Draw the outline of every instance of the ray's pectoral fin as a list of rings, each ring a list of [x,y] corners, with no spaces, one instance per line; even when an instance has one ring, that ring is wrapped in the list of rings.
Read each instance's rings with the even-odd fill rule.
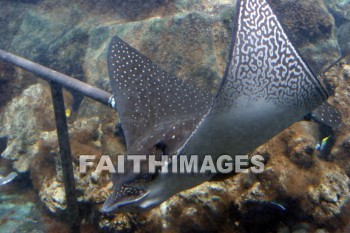
[[[222,83],[211,110],[206,119],[198,129],[196,134],[189,143],[197,144],[190,153],[204,149],[210,154],[224,147],[224,153],[247,153],[268,140],[315,109],[327,99],[328,95],[316,77],[289,40],[277,18],[266,0],[243,0],[237,2],[237,13],[232,47],[230,57]],[[201,146],[201,138],[204,134],[211,143],[206,147]],[[215,135],[226,135],[220,139]],[[255,13],[253,18],[251,12]]]
[[[289,112],[289,115],[306,113],[310,112],[326,100],[328,96],[324,89],[317,78],[299,54],[296,48],[292,45],[273,11],[266,1],[252,1],[245,0],[239,1],[241,5],[237,19],[236,40],[232,50],[231,59],[226,71],[226,76],[223,81],[221,88],[213,108],[222,109],[253,106],[257,102],[265,103],[280,112]],[[257,12],[257,17],[251,17],[251,11]],[[264,25],[265,30],[261,30],[261,25]],[[258,109],[259,112],[264,109]]]
[[[110,83],[114,96],[115,106],[121,123],[117,131],[117,135],[125,139],[128,155],[155,155],[157,160],[162,160],[162,155],[173,155],[194,130],[203,116],[208,110],[212,101],[212,95],[166,72],[146,57],[115,35],[111,40],[108,50],[108,67]],[[156,202],[148,202],[142,205],[136,202],[146,195],[149,182],[157,176],[157,172],[147,173],[147,167],[141,166],[141,174],[133,173],[133,167],[125,168],[125,173],[112,177],[114,191],[109,197],[102,209],[103,212],[124,211],[131,210],[134,203],[134,211],[151,207]]]
[[[185,139],[187,135],[176,135],[175,132],[181,129],[182,126],[186,126],[190,130],[184,134],[191,133],[191,129],[195,127],[202,116],[208,109],[212,100],[211,94],[201,90],[178,78],[164,71],[147,57],[140,53],[118,37],[114,36],[111,40],[108,50],[108,67],[110,83],[112,88],[118,113],[125,138],[128,152],[141,141],[148,137],[147,132],[152,133],[154,138],[148,142],[153,145],[161,140],[168,144],[170,152],[174,147],[172,146],[175,141],[180,143]],[[156,134],[162,135],[162,138],[155,138]],[[166,131],[173,131],[175,134],[167,134]],[[169,139],[172,143],[168,143]]]
[[[335,130],[339,129],[342,123],[342,121],[340,113],[337,109],[328,103],[324,102],[316,109],[312,112],[306,115],[304,119],[316,122],[320,124],[325,125],[334,129]]]

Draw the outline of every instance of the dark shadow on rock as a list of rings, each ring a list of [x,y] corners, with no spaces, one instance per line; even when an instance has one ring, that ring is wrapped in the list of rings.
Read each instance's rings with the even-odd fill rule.
[[[240,221],[243,226],[243,228],[252,233],[255,232],[273,232],[278,224],[283,220],[287,211],[285,207],[275,202],[263,201],[253,200],[249,200],[244,203],[243,210],[241,214],[241,221]]]
[[[3,136],[1,137],[0,138],[0,154],[6,149],[8,141],[8,137],[7,136]]]

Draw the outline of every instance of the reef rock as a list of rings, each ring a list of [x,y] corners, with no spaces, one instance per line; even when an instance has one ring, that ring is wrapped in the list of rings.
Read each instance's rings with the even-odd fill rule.
[[[338,33],[338,38],[339,44],[342,50],[343,55],[344,54],[348,54],[350,51],[350,40],[348,34],[349,36],[350,30],[350,22],[344,24],[339,28]]]
[[[0,116],[0,134],[4,136],[8,136],[8,145],[6,149],[2,154],[3,157],[13,161],[13,165],[16,170],[20,172],[27,172],[31,161],[35,156],[38,151],[37,144],[36,144],[39,138],[40,131],[49,128],[53,129],[53,111],[48,100],[50,97],[50,93],[47,87],[46,87],[41,84],[37,84],[29,87],[19,96],[11,100],[6,106]]]
[[[102,137],[107,137],[101,130],[101,123],[98,117],[86,119],[79,119],[72,124],[69,130],[71,141],[71,146],[73,161],[74,175],[76,184],[77,196],[79,202],[84,203],[99,203],[103,202],[108,194],[109,180],[108,174],[94,172],[93,168],[84,173],[80,173],[79,162],[80,155],[92,155],[97,156],[95,160],[97,165],[98,160],[103,153],[101,149],[102,145]],[[42,201],[52,213],[61,213],[66,207],[64,188],[62,177],[62,170],[59,153],[57,147],[57,136],[56,131],[43,131],[40,136],[41,140],[38,146],[39,149],[36,155],[36,160],[32,162],[30,168],[32,180],[35,188],[39,190],[39,194]],[[119,142],[113,141],[117,144]]]
[[[45,232],[41,230],[41,226],[38,226],[38,221],[39,217],[35,207],[35,203],[28,201],[24,201],[26,200],[26,196],[22,194],[5,194],[2,189],[2,194],[0,198],[0,219],[1,223],[0,230],[2,232],[34,232],[38,233]]]
[[[334,17],[337,28],[338,27],[345,23],[350,21],[350,16],[348,13],[350,10],[350,5],[348,0],[324,0],[327,5],[327,6],[329,9],[329,11]]]
[[[346,176],[343,171],[336,167],[331,167],[331,168],[323,170],[323,175],[321,178],[320,184],[316,187],[309,187],[306,193],[308,198],[304,201],[304,211],[308,213],[312,213],[312,216],[318,223],[330,221],[335,216],[341,215],[342,210],[350,199],[349,184],[349,177]]]
[[[335,24],[333,16],[330,14],[326,6],[322,0],[297,1],[287,0],[280,1],[272,1],[276,13],[285,29],[286,32],[292,42],[299,50],[304,58],[318,75],[326,65],[330,64],[340,56],[340,50],[337,39],[335,29]],[[323,56],[326,52],[329,56]]]

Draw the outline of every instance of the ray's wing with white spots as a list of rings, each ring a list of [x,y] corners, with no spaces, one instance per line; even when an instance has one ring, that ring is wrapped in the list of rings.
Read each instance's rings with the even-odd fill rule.
[[[111,39],[108,51],[108,66],[110,82],[116,102],[116,106],[125,136],[127,145],[129,151],[131,145],[149,143],[144,141],[145,137],[153,138],[167,142],[176,140],[178,143],[183,141],[194,129],[199,121],[208,110],[212,100],[211,94],[200,90],[179,79],[174,76],[169,74],[156,65],[149,59],[130,46],[118,37],[116,36]],[[176,151],[176,147],[172,149]]]
[[[316,109],[311,113],[306,116],[306,118],[319,123],[322,124],[326,125],[333,128],[334,129],[338,129],[341,125],[342,122],[340,113],[337,109],[326,102],[322,104]]]

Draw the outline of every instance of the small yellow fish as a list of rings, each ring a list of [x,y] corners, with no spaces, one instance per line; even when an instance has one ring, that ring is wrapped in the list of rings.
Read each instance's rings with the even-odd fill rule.
[[[321,141],[321,143],[318,143],[316,146],[316,150],[322,151],[325,147],[326,146],[328,141],[332,136],[330,136],[323,138]]]
[[[322,139],[322,145],[325,145],[327,142],[331,137],[332,136],[329,136]]]
[[[70,108],[66,108],[65,113],[65,114],[68,119],[71,115],[71,109]]]

